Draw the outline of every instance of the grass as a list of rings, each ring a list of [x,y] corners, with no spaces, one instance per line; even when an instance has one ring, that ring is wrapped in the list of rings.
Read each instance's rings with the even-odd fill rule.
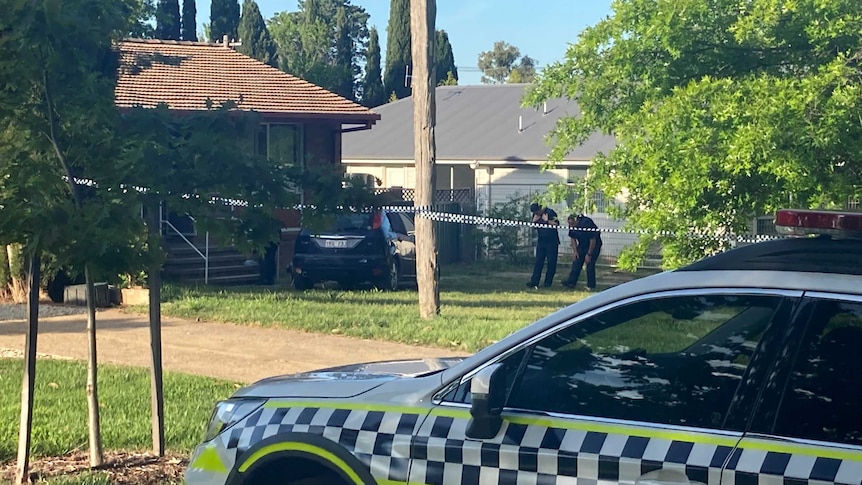
[[[34,456],[62,456],[74,451],[88,449],[87,407],[85,394],[86,365],[80,362],[53,360],[37,360],[37,378],[32,435],[32,451]],[[149,396],[149,371],[145,369],[106,365],[99,367],[99,396],[103,447],[107,450],[148,450],[151,446],[150,407]],[[170,451],[187,454],[200,441],[214,403],[229,396],[238,387],[234,383],[175,373],[166,373],[164,377],[165,402],[166,446]],[[0,359],[0,463],[14,460],[16,452],[19,420],[22,363],[20,359]],[[83,478],[91,481],[70,483],[102,483],[98,474]]]
[[[559,285],[558,281],[564,276],[560,272],[553,287],[536,290],[524,287],[529,275],[520,267],[518,272],[488,265],[444,267],[440,283],[441,301],[441,316],[431,321],[423,320],[418,316],[417,290],[406,289],[396,292],[386,292],[369,289],[350,291],[322,288],[301,292],[285,286],[271,288],[245,287],[167,286],[163,293],[162,314],[186,319],[283,328],[456,349],[471,352],[486,346],[548,314],[588,296],[587,292],[570,290]],[[611,269],[603,269],[599,275],[600,287],[635,277],[616,274]],[[132,311],[146,312],[146,307],[136,307]]]

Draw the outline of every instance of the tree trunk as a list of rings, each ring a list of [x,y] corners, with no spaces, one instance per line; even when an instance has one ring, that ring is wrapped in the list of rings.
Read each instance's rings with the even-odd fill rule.
[[[9,271],[10,281],[8,290],[14,302],[21,303],[28,301],[28,289],[25,277],[23,255],[23,247],[19,244],[11,244],[6,247],[8,261],[10,272]],[[38,290],[35,297],[38,299]]]
[[[93,277],[89,265],[85,265],[85,273],[86,295],[88,314],[87,326],[88,344],[88,366],[86,392],[88,404],[89,453],[90,467],[96,467],[102,465],[103,461],[102,446],[100,430],[100,414],[98,397],[97,370],[96,315],[95,293]]]
[[[151,350],[151,419],[153,451],[160,456],[164,456],[165,450],[164,425],[163,369],[162,362],[160,304],[161,276],[161,268],[159,263],[152,263],[149,269],[148,279],[149,293],[149,315]],[[147,223],[149,234],[149,245],[157,244],[161,236],[160,231],[161,223],[160,206],[157,202],[149,207],[147,213]]]
[[[431,209],[434,201],[436,149],[435,130],[436,121],[434,52],[436,0],[411,0],[410,10],[413,71],[412,80],[412,95],[414,103],[414,149],[416,176],[416,191],[415,204],[418,209]],[[432,319],[440,313],[440,305],[436,235],[432,220],[419,214],[415,221],[417,252],[417,276],[420,316],[425,319]]]
[[[40,273],[40,258],[38,250],[34,250],[30,258],[28,275],[29,283],[29,293],[27,301],[28,325],[25,336],[24,371],[22,382],[21,405],[16,476],[16,484],[29,483],[29,465],[33,408],[35,389],[37,336],[38,336],[39,287]]]

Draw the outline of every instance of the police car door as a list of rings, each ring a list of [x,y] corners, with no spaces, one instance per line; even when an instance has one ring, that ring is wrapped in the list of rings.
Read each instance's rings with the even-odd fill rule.
[[[590,484],[681,483],[720,485],[722,470],[742,436],[767,365],[772,360],[798,292],[696,290],[670,292],[625,300],[567,322],[526,342],[464,376],[440,396],[440,403],[421,427],[411,449],[410,483]]]
[[[801,310],[802,317],[796,320],[788,333],[787,342],[775,368],[769,373],[761,402],[751,428],[728,464],[726,475],[735,479],[735,483],[788,484],[861,484],[862,478],[862,358],[862,297],[821,293],[806,293]]]

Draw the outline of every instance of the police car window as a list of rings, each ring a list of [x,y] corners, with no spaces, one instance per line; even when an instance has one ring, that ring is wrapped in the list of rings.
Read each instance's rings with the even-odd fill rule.
[[[641,302],[613,309],[571,326],[538,342],[529,355],[523,372],[516,380],[506,406],[512,408],[711,428],[723,427],[728,409],[750,360],[781,301],[778,297],[752,296],[717,296],[681,296]]]
[[[798,354],[781,402],[774,432],[783,436],[862,445],[862,413],[859,408],[862,398],[862,370],[860,366],[862,351],[862,304],[836,301],[822,301],[817,304]]]

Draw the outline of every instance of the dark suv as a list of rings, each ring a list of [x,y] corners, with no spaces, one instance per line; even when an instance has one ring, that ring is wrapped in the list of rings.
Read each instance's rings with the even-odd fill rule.
[[[337,215],[332,223],[321,229],[303,228],[296,241],[293,261],[290,270],[296,290],[305,290],[322,281],[337,281],[342,288],[351,288],[359,284],[369,282],[377,288],[394,291],[406,280],[415,280],[416,268],[415,232],[412,214],[380,210],[371,212],[346,213]]]

